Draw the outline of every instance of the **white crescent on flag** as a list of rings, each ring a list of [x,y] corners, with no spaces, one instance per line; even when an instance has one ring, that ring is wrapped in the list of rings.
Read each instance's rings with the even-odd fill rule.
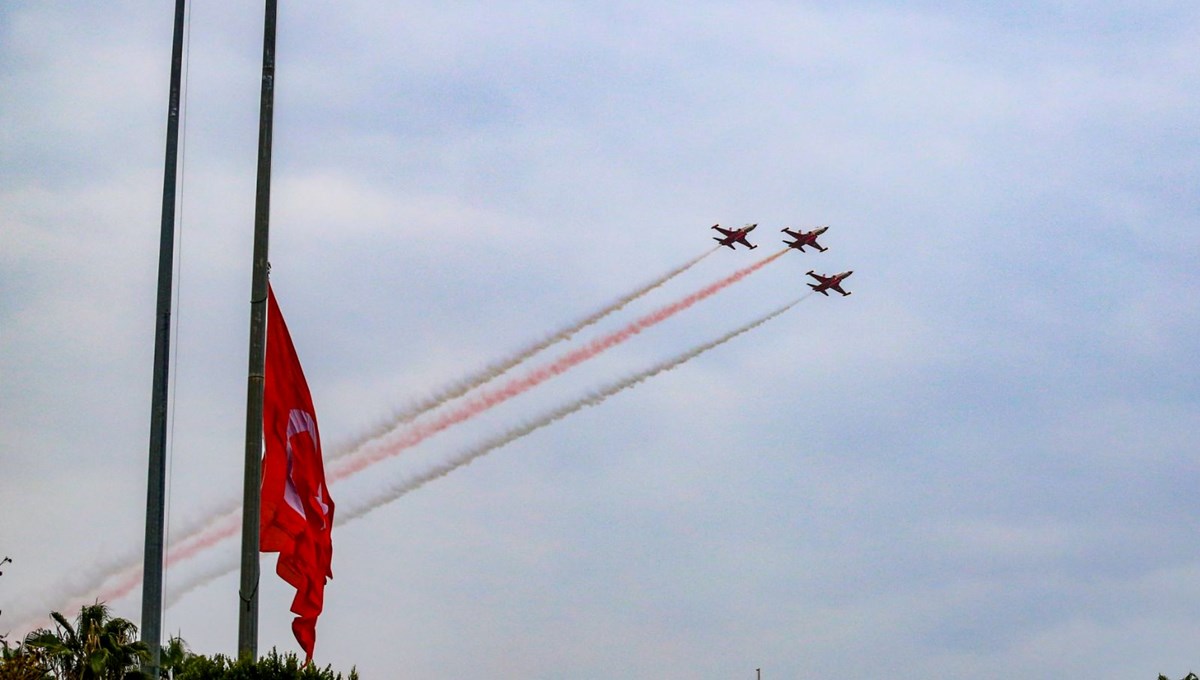
[[[298,409],[290,409],[286,434],[287,476],[285,482],[284,498],[287,505],[297,512],[301,517],[307,520],[307,516],[292,476],[294,455],[292,445],[293,436],[307,432],[313,443],[317,442],[317,434],[315,420],[312,414]],[[329,507],[324,498],[324,487],[319,487],[316,491],[315,501],[322,511],[322,529],[327,525]]]

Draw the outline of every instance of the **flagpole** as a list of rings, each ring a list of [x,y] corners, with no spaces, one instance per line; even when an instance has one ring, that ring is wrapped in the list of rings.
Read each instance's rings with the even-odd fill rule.
[[[266,312],[268,293],[268,248],[276,24],[277,0],[266,0],[265,11],[257,177],[254,234],[249,349],[241,562],[238,652],[240,657],[257,658],[260,524],[260,498],[263,427],[262,421],[264,377]]]
[[[141,628],[141,639],[147,646],[150,656],[143,668],[157,678],[160,659],[164,553],[166,438],[167,429],[175,222],[176,189],[178,160],[182,52],[186,0],[176,0],[175,6],[161,217],[154,358],[153,362],[151,420],[149,441],[147,497],[144,551]]]

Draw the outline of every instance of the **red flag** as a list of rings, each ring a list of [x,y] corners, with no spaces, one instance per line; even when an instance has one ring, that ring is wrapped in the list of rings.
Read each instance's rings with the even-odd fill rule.
[[[266,351],[264,381],[263,426],[265,449],[262,468],[260,547],[261,552],[279,552],[276,573],[297,590],[290,610],[297,615],[292,624],[294,635],[306,653],[306,663],[311,660],[316,636],[316,621],[323,608],[323,593],[327,577],[331,578],[331,529],[334,517],[334,503],[329,495],[324,476],[319,434],[312,399],[291,339],[273,293],[269,287]]]

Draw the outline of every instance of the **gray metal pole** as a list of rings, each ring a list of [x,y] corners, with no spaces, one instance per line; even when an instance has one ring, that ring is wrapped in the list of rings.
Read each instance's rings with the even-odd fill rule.
[[[151,421],[150,427],[141,624],[141,639],[149,648],[150,658],[144,669],[157,678],[160,659],[165,509],[165,472],[172,291],[175,225],[175,215],[183,36],[186,0],[176,0],[175,9],[161,219],[154,358],[153,362]]]
[[[268,294],[268,250],[276,22],[277,0],[266,0],[260,114],[257,186],[255,214],[249,349],[241,567],[238,652],[240,657],[257,658],[258,615],[260,493],[263,428],[262,424],[265,350],[266,305]]]

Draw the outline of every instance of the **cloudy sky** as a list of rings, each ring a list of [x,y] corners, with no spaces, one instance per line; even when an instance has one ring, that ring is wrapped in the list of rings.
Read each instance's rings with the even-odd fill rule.
[[[780,228],[830,224],[825,253],[789,253],[753,275],[572,371],[333,487],[341,512],[514,426],[713,339],[802,295],[806,271],[854,270],[851,298],[813,296],[778,318],[641,385],[499,449],[334,531],[334,577],[318,627],[317,662],[372,677],[705,678],[946,677],[1178,677],[1195,668],[1200,624],[1200,554],[1197,550],[1200,317],[1200,7],[1193,2],[1093,2],[383,3],[281,3],[279,22],[271,236],[272,280],[315,396],[327,452],[337,451],[397,412],[534,343],[712,248],[708,225],[759,222],[756,252],[720,250],[627,308],[529,362],[530,369],[776,252]],[[16,2],[0,8],[0,554],[13,558],[0,579],[0,630],[12,630],[141,557],[172,2]],[[191,8],[177,262],[169,524],[175,541],[240,497],[263,10],[221,0]],[[168,572],[164,627],[204,653],[234,652],[237,634],[236,540]],[[264,558],[259,647],[293,651],[289,591]],[[139,591],[111,602],[117,614],[140,620]]]

